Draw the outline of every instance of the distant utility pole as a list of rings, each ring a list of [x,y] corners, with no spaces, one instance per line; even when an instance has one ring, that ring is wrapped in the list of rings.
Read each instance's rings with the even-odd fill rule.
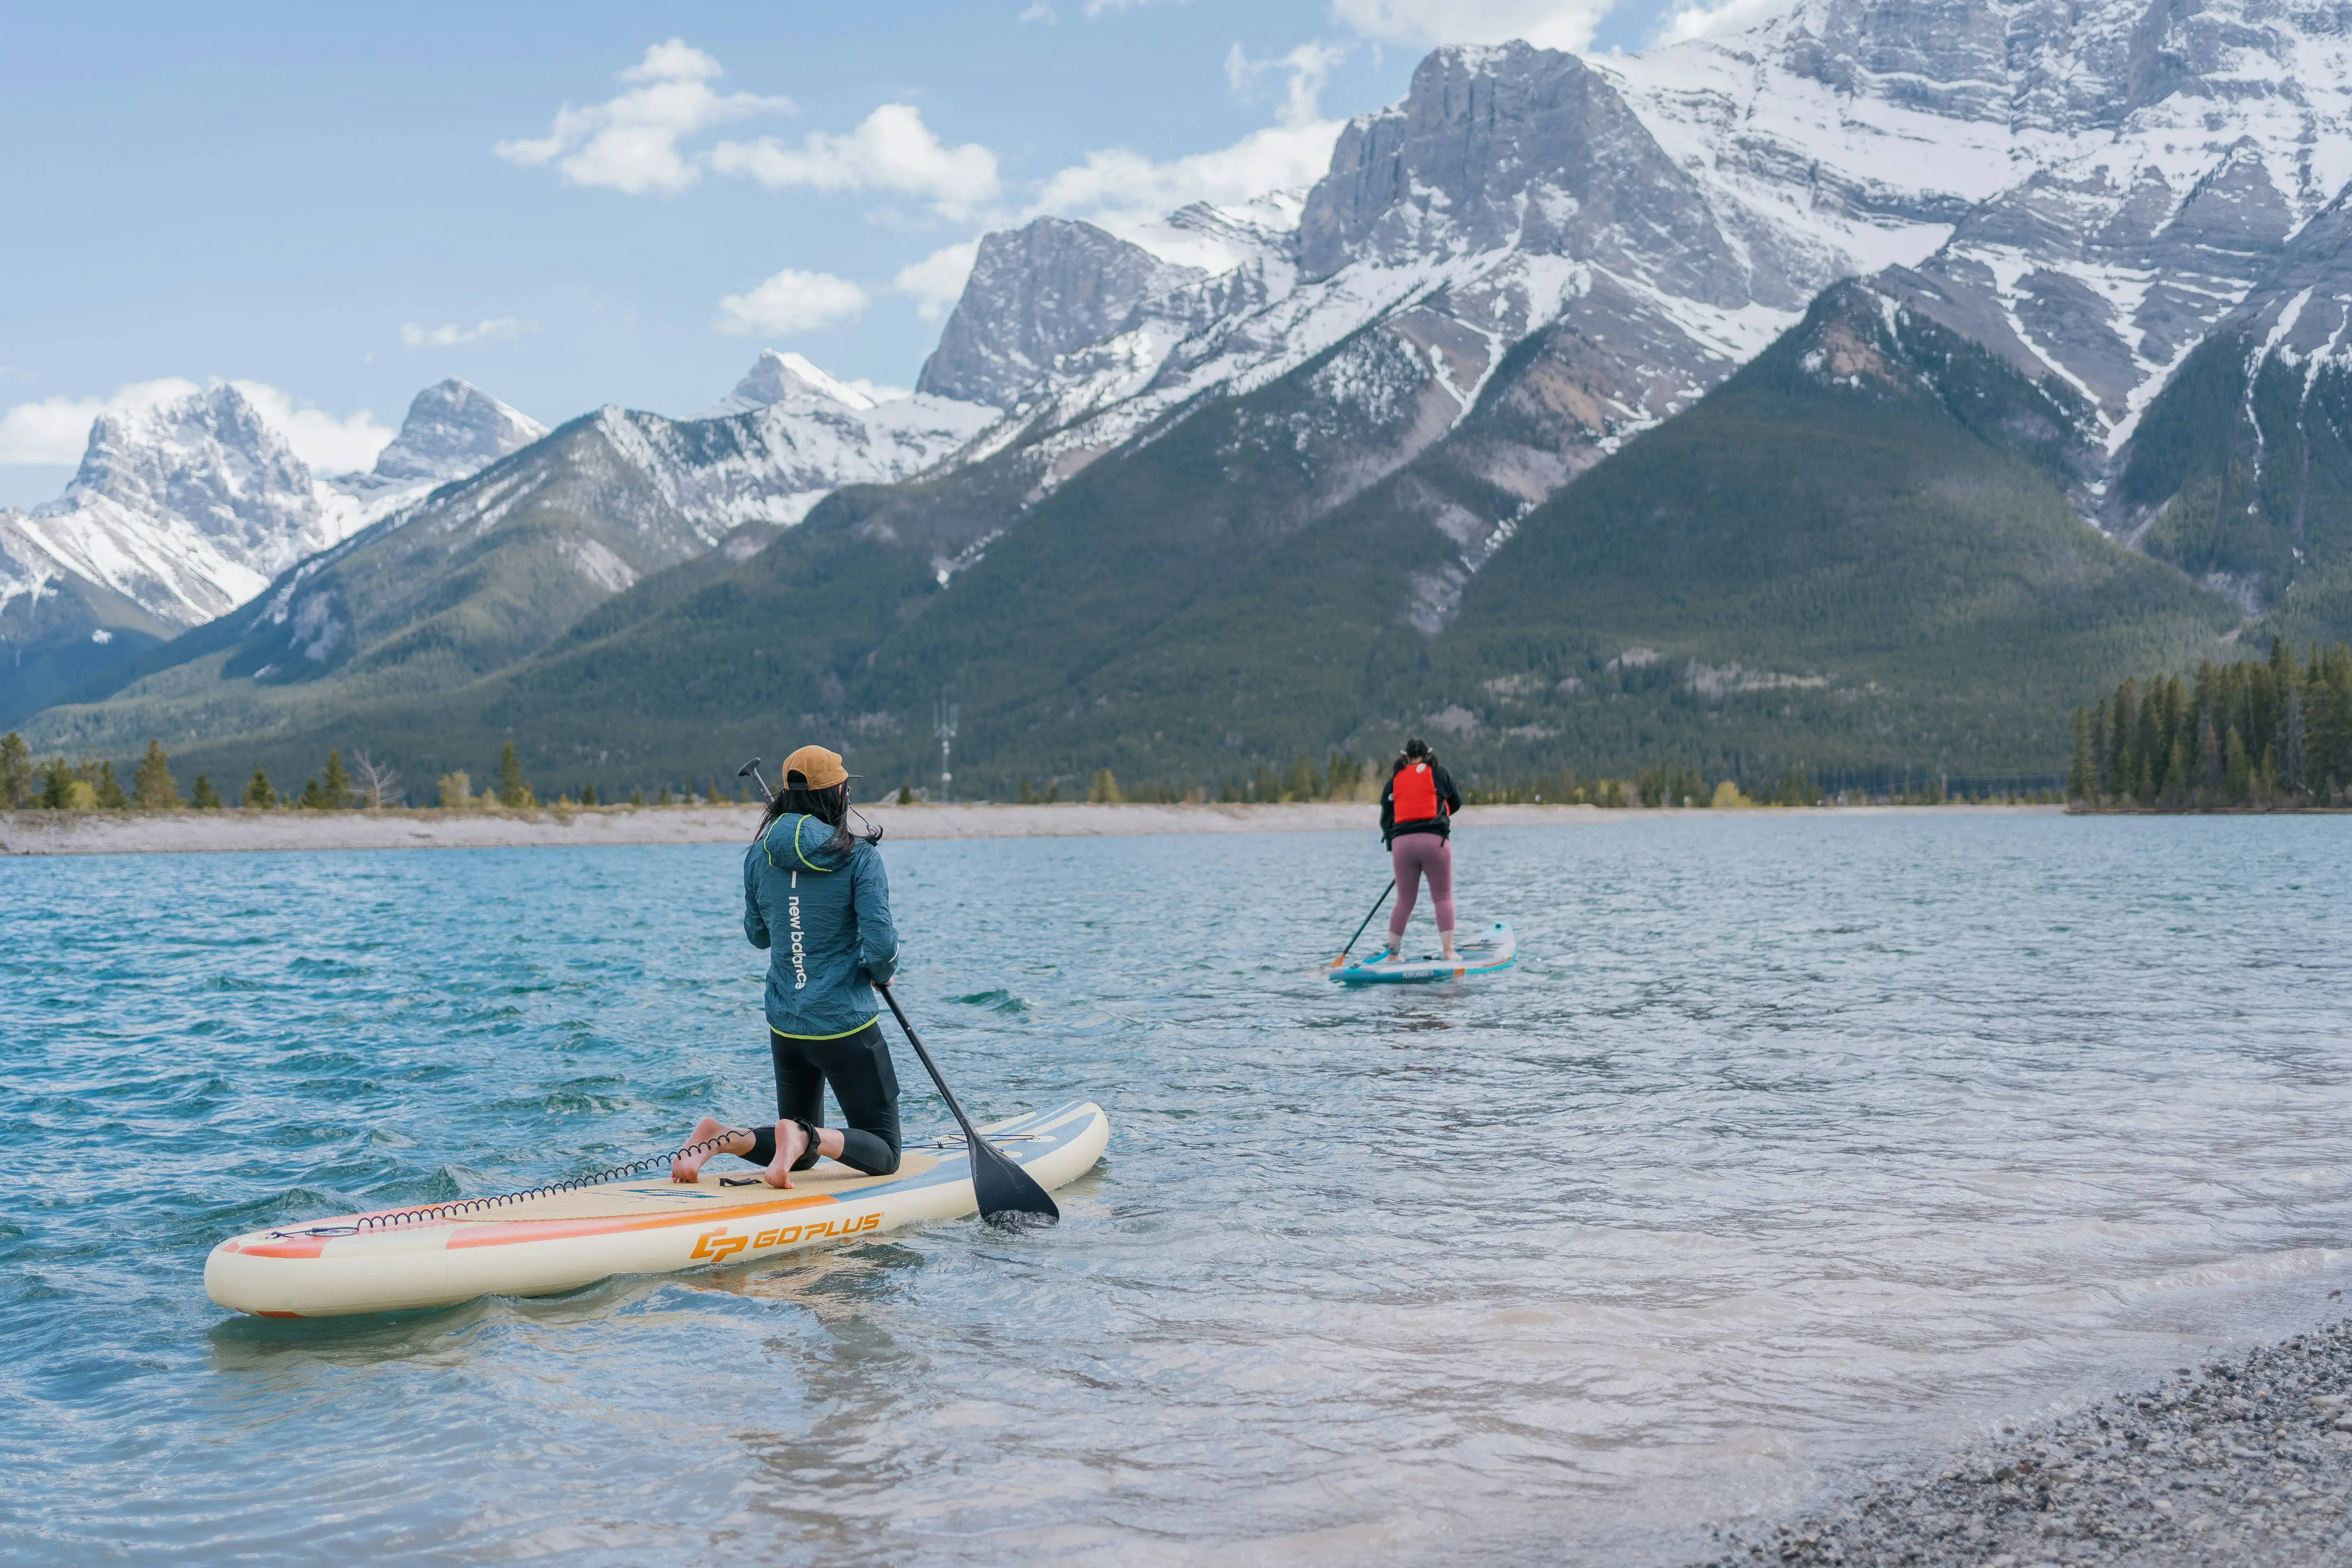
[[[941,762],[940,796],[942,805],[950,801],[951,788],[950,752],[952,741],[957,731],[959,708],[943,694],[935,704],[935,728],[941,745]]]

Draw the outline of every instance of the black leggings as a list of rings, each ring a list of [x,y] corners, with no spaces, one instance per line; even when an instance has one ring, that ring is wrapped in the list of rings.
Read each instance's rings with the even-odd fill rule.
[[[899,1164],[901,1135],[898,1109],[899,1090],[889,1049],[877,1021],[843,1037],[814,1038],[788,1036],[771,1030],[771,1047],[776,1079],[779,1119],[822,1124],[825,1088],[830,1086],[845,1123],[842,1163],[870,1175],[894,1174]],[[749,1160],[762,1166],[773,1161],[776,1150],[772,1127],[757,1130]],[[792,1168],[801,1170],[814,1164],[818,1155],[813,1147]]]

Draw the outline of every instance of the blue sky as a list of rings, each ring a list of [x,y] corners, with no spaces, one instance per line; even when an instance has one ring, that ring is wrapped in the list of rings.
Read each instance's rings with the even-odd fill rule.
[[[1318,166],[1339,120],[1396,100],[1431,41],[1514,37],[1590,50],[1640,47],[1671,27],[1707,25],[1704,5],[1598,0],[1024,0],[957,5],[479,5],[7,7],[0,16],[0,505],[34,505],[62,489],[95,408],[157,382],[250,381],[322,471],[366,461],[422,385],[459,374],[551,425],[609,401],[682,416],[723,395],[761,346],[796,349],[839,376],[910,385],[976,236],[1045,210],[1109,222],[1201,196],[1229,198]]]

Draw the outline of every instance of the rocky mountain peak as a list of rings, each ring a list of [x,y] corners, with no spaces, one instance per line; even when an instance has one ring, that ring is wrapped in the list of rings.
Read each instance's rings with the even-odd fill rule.
[[[728,395],[693,416],[697,418],[724,417],[789,401],[808,400],[832,403],[860,413],[877,406],[874,399],[826,373],[797,353],[763,350],[749,371]]]
[[[1203,268],[1173,263],[1088,223],[1043,216],[1016,230],[990,234],[982,240],[971,275],[917,383],[919,392],[1008,409],[1052,371],[1056,356],[1091,345],[1124,330],[1140,304],[1208,275]]]
[[[35,515],[64,514],[103,501],[133,514],[183,518],[232,559],[247,562],[265,571],[274,570],[284,547],[315,520],[317,505],[310,469],[236,386],[225,383],[140,409],[102,414],[94,421],[80,467],[65,494]]]
[[[1611,82],[1573,55],[1517,44],[1439,48],[1421,63],[1403,102],[1350,121],[1336,144],[1329,174],[1308,195],[1301,219],[1300,255],[1306,277],[1323,279],[1359,260],[1394,266],[1502,249],[1569,256],[1711,304],[1738,307],[1748,299],[1743,268],[1694,182],[1661,147]]]
[[[464,477],[545,437],[548,427],[461,379],[448,378],[423,390],[413,400],[397,437],[380,454],[372,474],[380,482],[406,486],[423,482],[442,482]]]

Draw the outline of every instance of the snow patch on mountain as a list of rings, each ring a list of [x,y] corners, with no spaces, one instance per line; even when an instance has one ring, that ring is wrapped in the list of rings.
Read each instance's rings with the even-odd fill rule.
[[[726,417],[792,400],[829,401],[860,413],[876,407],[877,400],[820,369],[799,353],[765,350],[729,395],[690,417],[697,419]]]
[[[751,405],[732,415],[677,421],[610,405],[596,415],[598,427],[622,457],[646,476],[666,503],[688,519],[710,546],[744,523],[796,524],[826,495],[845,484],[893,482],[913,477],[950,458],[1000,416],[994,407],[921,393],[878,403],[798,356],[766,351],[726,402],[743,401]]]

